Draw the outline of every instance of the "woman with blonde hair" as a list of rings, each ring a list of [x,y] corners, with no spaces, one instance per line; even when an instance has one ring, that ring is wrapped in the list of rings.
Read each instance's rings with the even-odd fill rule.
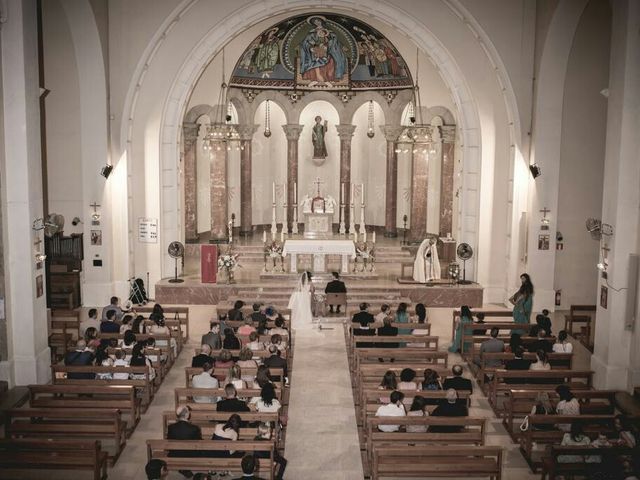
[[[236,389],[245,389],[245,383],[242,379],[241,369],[238,365],[234,365],[229,368],[224,384],[233,384]]]
[[[253,359],[253,352],[249,348],[245,347],[240,351],[239,358],[236,364],[242,370],[246,369],[246,371],[250,373],[244,373],[241,378],[248,384],[253,381],[254,377],[252,372],[258,367],[258,363]]]

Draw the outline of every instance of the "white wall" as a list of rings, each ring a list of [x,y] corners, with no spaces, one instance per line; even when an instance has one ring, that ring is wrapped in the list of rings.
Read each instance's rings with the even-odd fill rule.
[[[585,228],[585,219],[591,217],[600,218],[602,210],[602,191],[607,115],[607,100],[599,92],[608,86],[610,39],[611,33],[610,8],[605,2],[591,1],[585,10],[578,25],[568,63],[564,91],[560,169],[560,182],[557,229],[562,233],[564,240],[564,249],[556,252],[555,277],[555,289],[562,289],[562,308],[567,309],[573,304],[593,304],[597,296],[597,270],[599,243],[591,239]]]

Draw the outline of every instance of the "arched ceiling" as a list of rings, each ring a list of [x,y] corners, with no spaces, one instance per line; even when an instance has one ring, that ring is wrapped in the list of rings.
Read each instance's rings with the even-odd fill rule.
[[[230,87],[278,90],[317,90],[321,91],[360,90],[393,90],[413,88],[413,83],[407,64],[392,43],[376,29],[355,18],[328,13],[314,13],[294,16],[281,21],[262,32],[250,43],[237,62],[230,80]]]

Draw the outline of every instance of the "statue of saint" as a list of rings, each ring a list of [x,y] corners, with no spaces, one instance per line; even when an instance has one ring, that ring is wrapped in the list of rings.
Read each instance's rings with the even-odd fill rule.
[[[327,157],[327,151],[325,143],[325,135],[327,131],[328,127],[328,123],[326,120],[322,123],[322,116],[315,116],[315,124],[312,130],[312,140],[314,151],[313,158],[323,158],[323,159]]]

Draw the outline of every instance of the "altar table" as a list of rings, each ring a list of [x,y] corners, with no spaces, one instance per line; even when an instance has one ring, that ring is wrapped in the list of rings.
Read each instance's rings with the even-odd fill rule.
[[[313,255],[313,271],[319,273],[326,272],[326,255],[330,254],[341,255],[341,269],[342,273],[348,273],[349,269],[349,257],[355,258],[356,253],[353,241],[347,240],[285,240],[282,255],[285,256],[290,255],[290,272],[297,272],[297,256],[302,254]]]

